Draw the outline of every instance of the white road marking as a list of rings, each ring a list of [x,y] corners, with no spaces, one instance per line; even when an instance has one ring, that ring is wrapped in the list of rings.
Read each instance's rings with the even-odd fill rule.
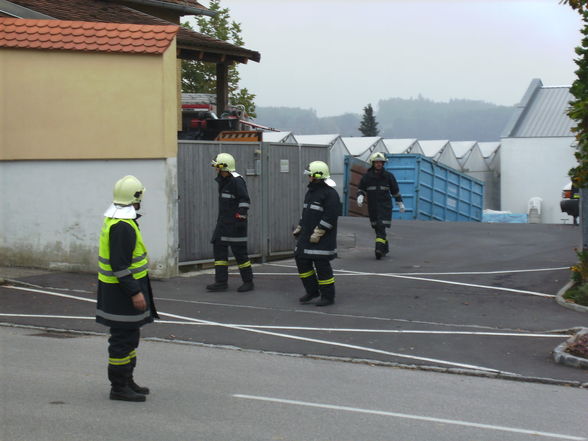
[[[534,338],[569,338],[571,334],[546,334],[524,333],[488,332],[456,331],[413,330],[366,329],[360,328],[329,328],[309,327],[287,326],[261,325],[233,324],[223,324],[229,326],[253,329],[294,330],[307,331],[330,332],[373,333],[388,334],[413,334],[436,335],[458,335],[491,336],[525,337]],[[91,320],[95,320],[95,316],[72,316],[62,315],[38,314],[0,313],[0,317],[39,318],[64,319]],[[196,323],[183,321],[167,320],[158,320],[154,323],[163,324],[199,326],[219,326],[215,323]]]
[[[585,437],[576,436],[525,429],[487,424],[476,423],[458,420],[430,417],[418,415],[393,412],[327,404],[301,401],[268,397],[239,394],[233,394],[233,397],[237,398],[267,402],[325,409],[391,417],[445,424],[477,428],[482,429],[507,432],[552,438],[580,441],[586,441]]]
[[[458,272],[425,272],[391,273],[384,273],[390,275],[412,275],[416,276],[423,275],[480,275],[503,274],[515,273],[538,272],[566,270],[570,270],[569,266],[564,267],[542,268],[533,269],[513,270],[484,271],[470,272],[466,271]],[[287,268],[298,268],[294,265],[290,265],[270,263],[266,263],[265,265]],[[296,273],[260,273],[258,274],[269,275],[275,274],[282,275],[299,275]],[[333,267],[333,271],[339,271],[339,270]]]
[[[64,319],[69,319],[90,320],[95,320],[95,316],[72,316],[54,315],[32,314],[16,314],[0,313],[0,317],[9,317],[32,318],[41,318]]]
[[[366,352],[374,353],[396,357],[435,363],[445,365],[453,366],[461,368],[513,375],[518,376],[518,374],[501,371],[496,369],[461,363],[453,362],[437,359],[397,353],[366,347],[324,340],[266,331],[259,329],[254,329],[226,324],[168,313],[158,312],[160,316],[164,316],[198,323],[203,323],[231,329],[239,330],[294,340],[302,341],[346,348]],[[20,287],[9,287],[12,289],[35,292],[61,297],[96,303],[96,300],[42,290]],[[7,287],[3,284],[1,287]]]
[[[450,281],[405,275],[401,273],[378,273],[355,271],[340,269],[333,269],[335,276],[342,275],[336,273],[339,272],[355,275],[377,276],[398,278],[431,282],[446,284],[472,287],[486,289],[512,292],[537,296],[552,298],[556,297],[555,295],[537,292],[500,287],[474,284],[468,283]],[[267,265],[291,268],[296,268],[295,266],[278,264],[267,264]],[[513,272],[520,272],[523,270],[514,270]],[[561,268],[548,269],[548,270],[561,269]]]
[[[424,281],[446,284],[479,288],[486,289],[504,291],[525,294],[543,297],[553,298],[556,297],[555,295],[523,290],[500,287],[481,285],[468,283],[449,281],[434,279],[411,276],[404,276],[395,274],[379,273],[360,272],[344,270],[337,270],[340,271],[358,275],[364,275],[389,277],[405,279]]]

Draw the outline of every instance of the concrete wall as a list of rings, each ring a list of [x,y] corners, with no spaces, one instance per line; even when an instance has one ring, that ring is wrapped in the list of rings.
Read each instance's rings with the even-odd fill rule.
[[[129,174],[137,176],[145,186],[146,190],[141,212],[143,216],[139,222],[149,254],[151,273],[156,276],[167,277],[177,274],[177,169],[176,158],[168,159],[136,160],[6,161],[0,162],[0,252],[0,260],[4,265],[95,272],[97,267],[98,243],[104,212],[111,202],[114,183],[123,176]]]
[[[510,211],[514,213],[527,213],[529,199],[536,196],[543,198],[542,217],[542,223],[563,223],[562,219],[566,219],[567,223],[572,223],[572,218],[561,212],[559,205],[563,186],[569,182],[568,171],[577,164],[573,155],[574,151],[570,146],[574,139],[570,137],[562,138],[503,138],[500,151],[501,159],[501,210]]]
[[[163,55],[137,55],[58,51],[47,51],[4,49],[0,53],[0,160],[136,158],[156,158],[175,157],[177,150],[177,115],[178,111],[176,45],[174,41]]]

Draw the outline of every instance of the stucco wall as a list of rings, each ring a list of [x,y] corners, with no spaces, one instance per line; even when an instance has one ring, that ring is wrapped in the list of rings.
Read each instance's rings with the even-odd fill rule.
[[[149,254],[151,270],[155,276],[167,277],[177,274],[177,158],[153,160],[132,160],[10,161],[0,162],[0,189],[2,193],[0,200],[0,260],[5,265],[24,266],[79,271],[96,271],[99,234],[103,219],[103,213],[112,201],[112,189],[115,182],[124,175],[131,174],[137,176],[145,186],[146,190],[141,212],[143,216],[139,222]]]
[[[178,109],[177,84],[176,45],[174,41],[163,55],[140,55],[6,49],[0,51],[0,160],[131,158],[161,158],[177,156],[177,115]]]
[[[574,139],[570,137],[562,138],[503,138],[501,148],[501,210],[510,211],[514,213],[527,213],[529,199],[539,195],[543,200],[542,223],[563,223],[562,218],[569,224],[573,219],[560,211],[560,204],[562,189],[569,181],[568,172],[577,163],[573,155],[574,151],[570,146]]]

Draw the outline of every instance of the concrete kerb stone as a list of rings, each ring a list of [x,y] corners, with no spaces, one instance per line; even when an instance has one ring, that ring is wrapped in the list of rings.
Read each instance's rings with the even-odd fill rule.
[[[579,328],[578,333],[556,347],[553,351],[553,356],[556,363],[558,363],[573,367],[588,369],[588,359],[578,357],[566,352],[568,345],[572,343],[576,336],[586,334],[588,333],[588,328]],[[571,302],[566,301],[563,296],[575,283],[571,280],[559,290],[556,296],[556,302],[563,307],[579,312],[588,312],[588,307]]]
[[[584,335],[588,334],[588,328],[581,328],[578,332],[567,340],[556,347],[553,352],[553,356],[556,363],[562,364],[573,367],[579,368],[588,369],[588,359],[581,357],[576,356],[571,354],[566,351],[569,345],[574,342],[574,340],[577,336]]]

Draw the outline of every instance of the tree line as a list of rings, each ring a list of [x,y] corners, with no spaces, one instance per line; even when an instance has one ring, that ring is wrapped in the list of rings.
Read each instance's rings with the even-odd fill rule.
[[[444,139],[455,140],[498,141],[502,132],[514,110],[514,106],[502,106],[480,101],[462,99],[445,102],[437,102],[420,97],[411,99],[393,98],[378,101],[376,113],[370,104],[363,108],[363,113],[346,113],[338,116],[318,117],[315,110],[287,107],[257,107],[257,122],[270,127],[299,134],[339,134],[343,136],[363,136],[362,127],[369,131],[374,123],[379,136],[386,138]],[[371,112],[374,121],[369,116]]]

